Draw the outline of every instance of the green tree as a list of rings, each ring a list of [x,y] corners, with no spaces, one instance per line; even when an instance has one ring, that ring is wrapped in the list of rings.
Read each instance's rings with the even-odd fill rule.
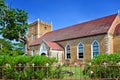
[[[24,54],[24,50],[23,52],[24,48],[23,50],[23,44],[21,43],[14,43],[14,45],[11,41],[4,39],[0,39],[0,55],[20,55]]]
[[[3,48],[5,48],[9,50],[12,50],[13,48],[13,47],[10,41],[4,39],[0,39],[0,50]]]
[[[26,45],[26,49],[27,47],[27,38],[26,34],[28,26],[27,20],[28,18],[27,12],[25,10],[15,9],[17,8],[13,9],[15,8],[9,8],[4,1],[5,0],[0,0],[0,17],[1,15],[0,22],[0,26],[1,26],[0,30],[0,34],[5,38],[10,40],[14,40],[19,41],[25,44],[23,45]]]
[[[5,0],[0,0],[0,23],[2,23],[2,20],[4,16],[2,15],[5,15],[5,11],[7,10],[7,7],[4,1]]]

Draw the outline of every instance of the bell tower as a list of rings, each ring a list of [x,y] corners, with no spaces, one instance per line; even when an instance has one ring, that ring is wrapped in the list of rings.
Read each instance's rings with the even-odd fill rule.
[[[41,21],[38,19],[38,20],[34,22],[29,24],[28,33],[28,38],[29,42],[28,40],[29,43],[33,41],[34,40],[35,40],[43,35],[48,32],[52,31],[52,24],[50,23],[45,22]]]

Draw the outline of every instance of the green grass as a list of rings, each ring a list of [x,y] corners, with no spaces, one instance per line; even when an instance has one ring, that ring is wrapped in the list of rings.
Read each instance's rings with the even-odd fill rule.
[[[88,78],[88,76],[84,75],[83,74],[83,69],[80,68],[80,66],[66,66],[68,67],[64,66],[62,67],[62,71],[69,71],[73,72],[73,75],[71,75],[67,73],[64,74],[64,78],[70,79],[68,78],[72,79],[70,78],[77,79],[84,78]]]
[[[59,68],[57,67],[52,67],[52,70],[56,72],[55,73],[55,75],[59,75],[62,76],[63,79],[78,79],[82,78],[80,79],[85,78],[89,78],[89,76],[83,74],[83,69],[79,66],[60,66]],[[59,74],[55,71],[59,70],[62,72]],[[72,72],[73,74],[74,75],[69,75],[71,74],[66,72]]]

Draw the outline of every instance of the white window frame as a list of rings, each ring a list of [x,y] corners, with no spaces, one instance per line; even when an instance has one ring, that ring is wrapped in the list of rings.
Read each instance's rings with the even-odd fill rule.
[[[94,50],[93,52],[93,46],[94,42],[97,42],[98,44],[98,49],[99,53],[97,54],[100,54],[100,45],[98,41],[96,40],[94,40],[91,45],[91,58],[93,59],[94,56],[93,55]]]
[[[33,40],[35,40],[35,37],[32,33],[31,38]]]
[[[79,42],[77,46],[77,59],[84,59],[84,44],[81,42]],[[82,44],[83,48],[83,58],[79,58],[79,45]]]
[[[56,52],[56,59],[59,60],[59,54],[60,53]]]
[[[66,60],[70,60],[71,58],[71,47],[70,44],[67,44],[65,48],[65,58]],[[67,46],[69,46],[70,48],[70,58],[67,58]]]
[[[40,47],[40,55],[43,53],[45,53],[47,57],[47,49],[47,48],[45,44],[43,42]],[[42,51],[43,45],[45,47],[45,51]]]
[[[34,48],[33,50],[32,48],[31,55],[33,56],[35,52]]]

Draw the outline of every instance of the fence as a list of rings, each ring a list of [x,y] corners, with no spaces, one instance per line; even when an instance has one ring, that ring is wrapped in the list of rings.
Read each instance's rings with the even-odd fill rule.
[[[12,66],[8,64],[4,65],[6,66],[1,66],[0,69],[0,80],[120,80],[120,65],[92,65],[94,66],[89,65],[85,65],[83,64],[79,65],[65,66],[67,65],[61,66],[49,66],[49,64],[48,64],[44,66],[38,66],[34,65],[34,64],[30,66],[31,65],[26,66],[22,66],[22,64],[19,64],[19,66]]]

